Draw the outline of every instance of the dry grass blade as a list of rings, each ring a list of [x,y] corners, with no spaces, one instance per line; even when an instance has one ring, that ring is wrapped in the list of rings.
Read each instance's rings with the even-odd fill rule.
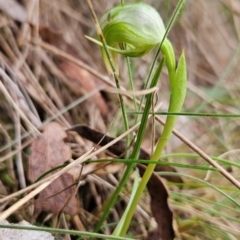
[[[28,20],[27,17],[27,12],[25,8],[20,4],[17,1],[13,0],[8,0],[7,2],[3,0],[1,0],[0,3],[0,9],[5,12],[12,18],[20,22],[26,22]]]

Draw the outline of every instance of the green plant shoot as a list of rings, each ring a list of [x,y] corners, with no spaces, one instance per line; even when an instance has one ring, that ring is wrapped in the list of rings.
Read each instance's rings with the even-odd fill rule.
[[[117,63],[117,54],[121,54],[128,57],[140,57],[146,54],[156,46],[161,46],[161,51],[164,56],[166,65],[168,70],[170,86],[170,102],[168,112],[180,112],[185,99],[187,84],[187,77],[186,64],[184,52],[182,53],[177,66],[176,65],[174,50],[171,43],[166,37],[166,31],[161,17],[155,9],[149,5],[140,2],[138,3],[131,3],[114,7],[105,13],[100,20],[100,25],[109,50],[115,63]],[[130,205],[124,215],[125,220],[121,227],[113,234],[124,236],[128,228],[138,202],[154,169],[156,164],[149,164],[132,200]],[[172,133],[177,117],[176,115],[169,115],[167,118],[162,135],[150,160],[158,160],[161,156],[162,152]],[[104,50],[102,48],[102,54],[105,65],[108,71],[111,72],[109,61]],[[184,1],[180,0],[173,17],[171,23],[173,23]],[[96,43],[102,47],[102,43],[94,39],[87,37],[92,41]]]

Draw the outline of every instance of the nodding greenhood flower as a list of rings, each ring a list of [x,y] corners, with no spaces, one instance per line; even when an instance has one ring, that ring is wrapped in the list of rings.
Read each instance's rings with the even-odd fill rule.
[[[116,53],[119,53],[125,56],[132,57],[140,57],[146,54],[162,41],[165,33],[165,28],[162,19],[159,14],[154,8],[149,5],[140,2],[138,3],[131,3],[123,5],[116,6],[109,10],[101,17],[100,21],[100,25],[107,44],[110,48],[111,53],[114,60],[116,63]],[[107,69],[111,72],[109,63],[106,54],[103,48],[102,50],[103,58]]]

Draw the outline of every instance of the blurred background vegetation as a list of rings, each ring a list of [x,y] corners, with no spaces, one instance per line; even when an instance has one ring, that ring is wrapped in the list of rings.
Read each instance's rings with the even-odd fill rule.
[[[86,1],[77,0],[37,0],[31,1],[0,1],[0,76],[1,82],[0,105],[0,190],[1,198],[28,186],[30,182],[27,176],[30,147],[36,133],[29,134],[35,127],[40,129],[48,121],[58,121],[65,129],[76,124],[84,124],[115,137],[124,131],[117,95],[110,92],[108,81],[112,81],[112,77],[108,75],[103,64],[99,47],[86,39],[84,35],[96,37],[96,33]],[[236,0],[187,0],[169,36],[178,57],[183,49],[185,50],[188,72],[188,90],[183,112],[220,114],[239,114],[240,98],[240,2]],[[194,169],[194,166],[209,167],[209,164],[199,157],[174,135],[164,152],[170,155],[165,160],[174,163],[187,164],[189,168],[176,168],[184,181],[180,189],[177,184],[166,182],[169,193],[169,204],[174,214],[175,232],[179,239],[240,239],[240,209],[220,192],[198,180],[206,179],[211,184],[239,202],[239,190],[216,171],[209,173],[205,170]],[[179,116],[176,128],[188,139],[209,155],[221,160],[220,164],[236,179],[240,180],[239,156],[240,128],[238,118],[230,118],[226,117],[221,118],[198,116]],[[113,189],[106,184],[116,185],[122,174],[122,165],[116,169],[104,170],[98,176],[102,181],[97,181],[89,175],[82,181],[78,194],[80,209],[78,216],[66,218],[68,228],[83,231],[91,231],[97,222],[96,211],[109,196]],[[127,236],[137,239],[145,239],[151,229],[155,229],[156,223],[151,213],[148,192],[141,201]],[[36,225],[55,226],[55,214],[43,212],[34,217],[29,210],[29,204],[18,209],[7,219],[11,222],[17,222],[23,219]],[[155,50],[140,59],[131,59],[135,90],[142,90]],[[126,207],[126,197],[131,191],[132,181],[124,189],[124,193],[113,209],[102,232],[109,235]],[[177,3],[177,0],[164,0],[158,1],[144,0],[158,10],[166,26]],[[169,91],[166,68],[159,84],[158,100],[163,103],[160,111],[168,111]],[[93,146],[92,142],[80,138],[77,143],[69,143],[73,151],[73,158],[78,157]],[[102,0],[92,2],[98,18],[108,9],[120,2],[115,0]],[[128,72],[124,59],[120,59],[120,84],[129,90]],[[150,153],[152,141],[151,121],[142,147]],[[12,198],[0,206],[1,211],[6,210],[18,199]],[[129,112],[134,110],[134,103],[126,98],[125,102]],[[155,142],[160,135],[162,127],[156,124]],[[130,126],[134,123],[134,115],[129,115]]]

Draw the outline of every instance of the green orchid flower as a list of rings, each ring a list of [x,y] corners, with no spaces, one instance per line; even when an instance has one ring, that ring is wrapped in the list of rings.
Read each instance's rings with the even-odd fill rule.
[[[120,5],[115,7],[106,12],[100,19],[100,25],[102,29],[105,39],[108,45],[114,48],[120,48],[121,52],[115,49],[115,51],[129,57],[140,57],[144,55],[153,49],[157,45],[162,41],[165,32],[165,28],[162,20],[160,16],[156,10],[149,5],[142,3],[128,3],[130,4]]]
[[[166,32],[161,16],[152,6],[140,2],[138,3],[132,3],[116,6],[106,12],[100,19],[100,25],[105,41],[102,39],[105,48],[104,50],[102,42],[96,40],[88,37],[92,41],[100,45],[104,62],[107,69],[110,73],[113,73],[113,68],[110,64],[109,56],[107,56],[106,44],[109,51],[116,65],[117,65],[117,54],[121,54],[127,57],[141,57],[149,52],[156,46],[161,47],[161,51],[164,57],[157,68],[151,83],[157,83],[159,77],[162,70],[162,66],[165,61],[167,67],[170,85],[170,100],[168,112],[180,112],[185,99],[187,86],[187,75],[186,62],[184,52],[181,55],[178,64],[176,64],[174,50],[171,43],[165,36]],[[154,170],[156,164],[149,164],[136,191],[132,201],[126,210],[124,223],[118,225],[114,232],[115,236],[124,236],[128,228],[138,202],[150,177]],[[162,134],[152,155],[151,160],[159,160],[164,149],[172,133],[177,117],[176,115],[168,115]],[[172,25],[185,0],[180,0],[171,19],[170,26],[167,30],[168,31]],[[143,119],[139,128],[144,132],[146,125]],[[122,186],[129,173],[126,173],[119,184]],[[138,134],[136,142],[142,142],[142,135]],[[137,158],[137,150],[131,155],[132,159]],[[105,212],[101,220],[101,224],[106,218],[107,214]],[[111,198],[111,204],[113,204],[116,195]],[[117,194],[121,191],[120,187],[116,190]],[[149,110],[145,107],[147,117]],[[112,206],[109,204],[108,212]]]

